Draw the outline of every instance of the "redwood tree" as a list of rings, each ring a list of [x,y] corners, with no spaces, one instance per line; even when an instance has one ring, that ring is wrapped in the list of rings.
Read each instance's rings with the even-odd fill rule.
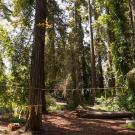
[[[94,44],[93,34],[92,19],[92,7],[91,2],[92,1],[88,0],[88,4],[89,16],[89,20],[90,34],[90,42],[91,56],[91,70],[92,84],[92,88],[96,88],[96,74],[95,59]]]
[[[46,13],[46,0],[36,0],[35,15],[34,35],[34,39],[32,49],[31,68],[30,77],[31,75],[30,82],[29,101],[29,115],[27,125],[27,130],[34,131],[38,132],[42,130],[42,94],[42,90],[44,87],[44,53],[45,41],[45,37]]]

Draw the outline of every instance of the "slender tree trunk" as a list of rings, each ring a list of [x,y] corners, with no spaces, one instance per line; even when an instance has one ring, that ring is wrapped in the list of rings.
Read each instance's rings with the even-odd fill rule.
[[[55,20],[56,20],[55,16],[57,11],[55,11],[56,5],[54,5],[55,1],[56,0],[48,0],[47,3],[48,8],[48,12],[47,19],[48,23],[51,27],[47,29],[47,34],[48,38],[47,42],[48,46],[47,51],[48,49],[48,53],[50,60],[50,71],[52,71],[47,74],[49,74],[49,78],[45,78],[48,80],[49,80],[49,88],[52,89],[56,86],[56,79],[58,71],[57,73],[56,69],[57,65],[56,54],[55,56],[56,52],[55,39],[56,35],[55,30],[55,22],[56,24]]]
[[[134,47],[135,43],[135,0],[129,0],[130,13],[131,23],[133,31],[133,43],[132,43]]]
[[[44,88],[44,56],[45,38],[45,29],[46,11],[46,0],[36,0],[35,17],[34,36],[34,41],[32,49],[31,70],[30,86],[29,103],[29,116],[27,124],[27,130],[39,132],[42,130],[42,90],[40,90]]]
[[[108,44],[108,49],[109,47],[108,55],[109,69],[109,70],[111,73],[109,77],[110,79],[108,81],[108,87],[115,87],[115,76],[113,72],[113,66],[112,68],[113,65],[111,52],[110,48],[112,47],[110,47],[111,43],[115,41],[114,36],[114,35],[111,31],[109,26],[109,22],[108,21],[107,27],[108,41],[107,40]],[[110,14],[109,11],[108,7],[106,7],[106,11],[108,15]]]
[[[89,20],[90,34],[90,42],[91,56],[91,69],[92,83],[92,88],[96,88],[96,72],[95,63],[95,59],[94,44],[93,35],[92,20],[92,7],[90,1],[91,0],[88,0],[88,4],[89,8],[88,6],[89,12]]]
[[[131,5],[132,9],[131,7],[132,11],[131,9],[132,15],[133,26],[134,36],[135,39],[135,0],[131,0]]]
[[[97,86],[100,88],[104,88],[104,79],[103,74],[102,63],[101,50],[97,50],[97,54],[98,64],[98,73],[99,73],[97,77],[98,82]],[[100,42],[102,39],[101,40],[100,29],[98,25],[96,29],[94,29],[96,32],[95,43],[97,47],[100,46]],[[97,12],[96,9],[96,4],[94,0],[93,0],[94,10],[94,18],[96,22],[97,20],[100,15],[101,12],[102,14],[102,8],[100,5],[100,12]]]
[[[55,55],[56,51],[55,48],[55,28],[54,23],[55,19],[54,21],[54,14],[53,16],[52,14],[50,22],[51,26],[51,27],[48,31],[49,36],[50,40],[50,53],[52,64],[52,72],[51,70],[52,74],[52,78],[53,84],[52,82],[53,85],[53,89],[55,87],[56,83],[56,78],[57,74],[56,67],[57,66],[56,63],[57,65]]]

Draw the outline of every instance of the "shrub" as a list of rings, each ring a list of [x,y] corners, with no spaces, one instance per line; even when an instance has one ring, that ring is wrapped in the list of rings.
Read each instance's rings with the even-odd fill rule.
[[[23,125],[27,122],[26,121],[25,119],[12,116],[9,121],[11,123],[18,123]]]
[[[124,108],[129,111],[133,112],[135,115],[135,105],[134,107],[135,103],[135,68],[134,68],[128,72],[127,75],[127,86],[128,88],[125,94],[126,95],[122,95],[124,96],[120,98],[120,103],[119,101],[120,106]]]
[[[54,111],[52,112],[59,110],[63,110],[64,106],[57,104],[56,99],[50,95],[46,95],[46,106],[48,111]]]
[[[102,96],[100,98],[96,98],[95,100],[97,105],[95,105],[95,108],[100,110],[111,111],[119,111],[120,109],[120,107],[118,105],[118,97],[112,97],[106,98]]]
[[[127,85],[129,90],[133,90],[132,91],[135,95],[135,68],[134,68],[128,72],[127,77]]]
[[[133,112],[135,115],[135,105],[134,107],[135,103],[135,68],[134,68],[128,72],[127,75],[127,89],[124,94],[125,95],[120,96],[118,102],[118,106],[119,104],[120,108],[124,109],[124,110]]]
[[[50,95],[46,95],[46,106],[48,110],[49,107],[56,106],[57,106],[56,101],[57,100]]]
[[[135,115],[135,105],[134,107],[135,103],[135,97],[132,91],[128,89],[123,96],[119,97],[118,102],[119,100],[118,104],[120,107],[121,108],[122,108],[127,111],[133,112]]]

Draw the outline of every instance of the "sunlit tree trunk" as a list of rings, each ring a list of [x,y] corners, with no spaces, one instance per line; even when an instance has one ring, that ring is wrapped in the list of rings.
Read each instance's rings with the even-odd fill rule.
[[[134,44],[135,41],[135,0],[129,0],[130,13],[131,23],[133,31],[133,46],[135,43]]]
[[[111,31],[109,26],[109,22],[107,25],[107,32],[108,36],[107,40],[108,46],[108,60],[109,64],[108,62],[109,66],[108,64],[109,68],[108,66],[110,72],[111,72],[110,76],[109,77],[110,79],[108,81],[108,87],[115,87],[115,76],[113,72],[113,67],[112,56],[110,48],[111,50],[111,43],[115,41],[114,36],[114,35]],[[108,7],[106,7],[106,11],[108,15],[109,13],[110,15]]]
[[[96,52],[97,50],[97,61],[98,67],[97,65],[98,70],[96,74],[97,74],[97,78],[98,82],[97,83],[97,87],[102,88],[104,88],[104,79],[103,75],[102,62],[102,53],[101,55],[102,51],[103,50],[97,49],[101,46],[100,42],[102,41],[101,33],[100,35],[100,29],[98,25],[94,30],[96,31],[95,40],[94,38],[96,47],[95,48],[97,47]],[[95,21],[97,21],[99,16],[100,16],[102,12],[102,8],[100,5],[100,12],[97,12],[96,3],[97,2],[93,1],[94,11],[94,17]]]
[[[54,88],[56,84],[55,85],[57,73],[56,68],[57,64],[56,66],[56,60],[55,55],[56,51],[55,48],[56,50],[55,41],[55,36],[56,38],[55,29],[55,25],[54,27],[55,23],[55,14],[54,10],[55,6],[54,7],[55,0],[48,0],[48,9],[49,7],[48,12],[48,17],[47,15],[48,22],[51,27],[47,29],[48,36],[49,52],[51,59],[51,64],[52,62],[51,67],[51,75],[50,80],[53,82],[51,82],[52,84],[51,89],[52,89]]]
[[[135,37],[135,0],[131,0],[132,2],[131,1],[132,7],[132,11],[133,19],[133,23],[134,35]]]

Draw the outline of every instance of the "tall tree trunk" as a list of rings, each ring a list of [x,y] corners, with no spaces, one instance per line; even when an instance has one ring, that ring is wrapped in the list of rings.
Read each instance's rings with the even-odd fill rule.
[[[54,9],[55,8],[54,3],[55,0],[48,0],[48,9],[49,7],[48,11],[48,15],[47,17],[49,25],[50,25],[52,26],[48,29],[47,29],[49,41],[49,45],[50,45],[49,47],[50,51],[49,51],[52,63],[51,68],[51,74],[52,86],[51,90],[52,89],[55,87],[56,83],[56,79],[57,73],[56,68],[56,64],[55,51],[56,53],[55,46],[55,36],[56,38],[55,29],[55,25],[54,27],[55,23],[55,16],[54,18],[55,14]]]
[[[73,50],[72,55],[72,69],[71,74],[73,87],[74,91],[73,89],[73,95],[71,96],[73,96],[72,100],[73,98],[73,103],[76,108],[78,106],[80,101],[79,100],[79,95],[77,94],[79,94],[77,90],[78,79],[77,70],[77,63],[76,58],[76,54]]]
[[[99,70],[98,83],[98,87],[100,88],[104,88],[104,79],[103,75],[102,62],[101,54],[99,52],[98,57],[98,66]]]
[[[131,0],[131,4],[132,10],[131,9],[132,15],[133,26],[134,36],[135,39],[135,0]]]
[[[135,0],[129,0],[130,13],[131,23],[133,31],[133,40],[131,41],[133,41],[132,45],[134,46],[135,42]]]
[[[77,8],[78,2],[75,2],[74,5],[74,14],[75,26],[73,30],[74,32],[75,37],[74,38],[73,48],[72,57],[72,71],[71,75],[73,84],[74,91],[73,89],[73,103],[75,107],[76,105],[76,107],[80,104],[79,91],[77,90],[79,79],[79,74],[78,76],[79,72],[79,67],[78,60],[79,62],[78,57],[79,57],[77,53],[78,51],[78,36],[77,38],[78,34],[77,32],[78,28],[78,23]]]
[[[85,99],[88,99],[89,97],[89,91],[87,90],[88,86],[88,80],[86,68],[86,64],[85,53],[84,43],[83,45],[84,34],[82,26],[82,21],[80,9],[81,5],[81,2],[77,1],[75,3],[75,16],[76,32],[76,40],[80,54],[77,56],[80,57],[80,65],[81,63],[80,72],[78,73],[82,74],[79,76],[81,76],[81,80],[83,83],[83,90]]]
[[[101,56],[102,50],[97,49],[97,53],[98,65],[98,74],[97,78],[98,82],[97,86],[100,88],[104,88],[104,79],[103,75],[102,62],[102,57]],[[97,46],[98,49],[98,46],[101,46],[100,43],[102,41],[100,33],[100,29],[98,25],[96,29],[93,30],[96,31],[95,41],[95,45]],[[100,12],[97,12],[96,5],[95,1],[93,1],[94,9],[94,18],[96,22],[98,19],[98,18],[102,12],[102,8],[100,5]]]
[[[45,30],[46,12],[46,0],[36,0],[35,17],[34,36],[34,41],[32,49],[31,70],[30,86],[29,99],[29,116],[27,124],[27,130],[39,132],[42,130],[42,90],[40,90],[44,88],[44,56],[45,38]]]
[[[83,50],[83,53],[81,57],[82,65],[82,76],[83,84],[84,96],[87,101],[89,98],[89,91],[87,90],[88,86],[88,80],[86,68],[86,62],[84,52],[84,46],[82,52]]]
[[[109,87],[115,87],[115,76],[113,72],[113,67],[112,56],[110,48],[111,50],[111,46],[110,46],[112,42],[114,42],[115,41],[113,32],[111,31],[109,26],[109,22],[108,21],[107,28],[107,32],[108,36],[107,40],[108,46],[108,60],[109,64],[108,62],[109,66],[108,69],[109,67],[109,72],[112,74],[109,75],[108,86]],[[109,9],[110,8],[106,7],[106,11],[108,15],[110,14]]]
[[[89,8],[88,6],[89,12],[89,20],[90,34],[90,42],[91,56],[91,69],[92,83],[92,88],[96,88],[96,72],[95,63],[95,59],[94,44],[93,35],[92,20],[92,7],[90,1],[91,0],[88,0],[88,4]]]

